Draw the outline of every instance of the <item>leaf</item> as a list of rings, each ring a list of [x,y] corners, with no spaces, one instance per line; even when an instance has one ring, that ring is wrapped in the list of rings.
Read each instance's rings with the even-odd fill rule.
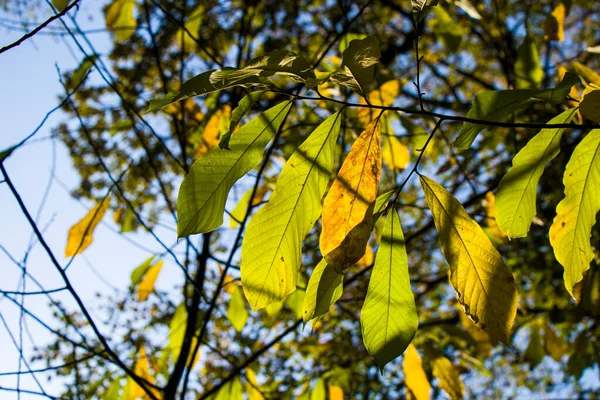
[[[156,264],[149,268],[143,277],[136,291],[139,301],[142,302],[146,301],[150,293],[154,292],[154,287],[157,277],[161,270],[165,260],[159,260]]]
[[[241,332],[241,331],[245,325],[249,315],[246,309],[246,303],[243,296],[241,288],[235,284],[230,285],[232,289],[227,309],[227,317],[236,331]]]
[[[408,269],[408,261],[404,237],[397,212],[392,209],[386,218],[381,243],[378,249],[365,300],[360,315],[360,319],[364,344],[369,353],[375,358],[380,370],[388,363],[403,353],[412,340],[418,328],[418,317],[413,294],[411,290]]]
[[[262,158],[265,146],[273,137],[283,122],[292,105],[291,100],[279,104],[268,110],[243,126],[231,140],[231,150],[223,150],[217,147],[212,149],[205,155],[194,162],[191,167],[188,175],[184,178],[179,192],[177,204],[178,218],[177,226],[179,238],[188,236],[192,234],[209,232],[220,227],[223,221],[223,214],[228,193],[235,182],[256,166]]]
[[[310,400],[326,400],[326,387],[325,382],[323,378],[319,378],[316,383],[315,386],[312,391],[310,396]]]
[[[596,45],[598,46],[587,47],[586,51],[590,53],[600,54],[600,45]]]
[[[457,0],[453,3],[460,8],[470,17],[476,20],[480,20],[482,18],[480,14],[477,10],[472,4],[469,0]]]
[[[328,400],[344,400],[344,392],[342,388],[338,386],[333,385],[329,385],[328,388]]]
[[[211,116],[204,129],[200,140],[195,148],[195,157],[198,158],[208,153],[208,151],[216,146],[220,143],[221,131],[222,131],[221,127],[228,124],[231,112],[231,108],[229,105],[225,105],[222,109],[218,110]]]
[[[517,51],[517,59],[514,65],[514,72],[516,80],[516,89],[527,89],[531,88],[536,89],[541,85],[544,74],[539,57],[537,45],[534,39],[528,34],[527,34],[523,42]]]
[[[284,301],[288,308],[294,312],[296,319],[302,318],[303,314],[303,306],[306,290],[298,288],[293,292],[288,295]]]
[[[246,384],[246,392],[248,396],[248,400],[264,400],[264,396],[263,396],[258,383],[256,379],[256,376],[253,370],[246,368],[245,371],[247,381]]]
[[[117,379],[113,379],[105,393],[103,394],[102,399],[107,400],[118,400],[122,397],[120,397],[121,387],[121,380],[122,379],[118,378]]]
[[[320,237],[320,249],[328,264],[340,273],[358,261],[364,254],[366,245],[372,229],[372,222],[373,204],[376,199],[382,161],[379,124],[374,120],[355,141],[324,201],[322,220],[322,231]]]
[[[407,393],[410,392],[411,396],[405,396],[408,398],[419,400],[428,400],[430,396],[431,387],[426,374],[423,368],[422,361],[414,345],[410,344],[404,353],[403,362],[402,366],[405,378],[405,384]]]
[[[501,257],[481,228],[467,213],[461,204],[439,184],[424,176],[420,176],[421,184],[437,230],[442,251],[449,265],[450,281],[457,293],[459,301],[476,325],[486,332],[494,343],[499,340],[506,344],[510,330],[516,315],[517,303],[517,294],[513,276],[504,263]]]
[[[329,182],[333,166],[335,146],[341,123],[341,113],[336,113],[325,120],[294,153],[286,163],[279,176],[276,187],[268,202],[249,222],[242,245],[241,277],[245,295],[254,311],[260,309],[271,303],[283,300],[285,296],[295,290],[298,272],[302,261],[302,242],[321,214],[321,201]],[[232,140],[239,137],[239,131]]]
[[[219,390],[213,400],[244,400],[243,393],[243,387],[241,382],[239,376],[237,376],[228,382]]]
[[[404,170],[410,161],[410,152],[407,146],[402,143],[397,137],[390,135],[385,135],[383,138],[382,154],[383,160],[391,170]]]
[[[128,120],[121,120],[116,122],[110,127],[109,132],[110,136],[114,136],[115,134],[119,132],[126,131],[132,128],[134,125],[131,119],[126,119]]]
[[[567,352],[568,348],[567,344],[558,336],[547,321],[544,326],[544,347],[546,354],[550,355],[556,362],[561,362],[563,357]]]
[[[52,0],[52,3],[56,9],[60,12],[62,12],[67,6],[69,2],[69,0]]]
[[[367,35],[366,34],[356,33],[346,33],[339,41],[338,48],[339,54],[343,54],[343,52],[347,49],[349,45],[352,40],[361,40],[367,37]]]
[[[137,267],[133,271],[130,278],[131,282],[131,287],[136,287],[141,281],[144,275],[145,275],[152,265],[152,262],[156,256],[152,255],[141,264]]]
[[[367,97],[371,105],[378,106],[383,106],[387,107],[392,106],[395,100],[398,96],[400,92],[401,84],[400,80],[391,80],[384,83],[377,89],[370,92]],[[379,113],[379,111],[368,107],[359,107],[357,110],[357,115],[360,122],[365,125],[369,124]],[[367,104],[365,98],[361,98],[358,104]],[[377,114],[373,114],[375,110]]]
[[[184,339],[188,317],[185,303],[181,302],[176,308],[169,324],[168,345],[164,348],[159,363],[166,363],[170,357],[173,361],[177,360],[180,354]],[[193,337],[191,344],[191,348],[194,348],[197,341],[197,337]],[[198,352],[192,364],[192,366],[196,364],[201,354]],[[186,364],[190,365],[191,358],[192,354],[189,354]],[[201,314],[199,311],[199,320],[201,320]],[[195,334],[199,335],[199,328]]]
[[[496,213],[495,209],[496,199],[493,193],[490,191],[486,193],[483,203],[485,209],[486,215],[485,221],[487,226],[484,231],[492,241],[494,243],[503,243],[507,237],[505,233],[500,229],[496,221],[495,214]]]
[[[591,230],[596,221],[596,215],[600,207],[600,193],[598,189],[600,182],[600,129],[594,129],[587,134],[576,147],[566,167],[563,179],[563,183],[565,187],[565,197],[558,205],[556,210],[557,214],[550,229],[550,242],[554,250],[555,257],[564,268],[564,279],[566,288],[570,295],[573,296],[573,286],[583,278],[583,273],[589,269],[590,263],[595,256],[590,244]]]
[[[116,0],[106,9],[105,18],[107,29],[113,32],[117,40],[123,42],[128,41],[135,31],[137,24],[133,14],[135,5],[135,0]]]
[[[265,92],[264,90],[260,91],[255,91],[248,94],[242,98],[236,107],[231,114],[230,123],[229,129],[221,137],[219,144],[219,148],[230,150],[229,145],[230,140],[233,133],[243,117],[250,111],[253,106],[258,100]]]
[[[600,123],[600,86],[593,83],[590,83],[588,87],[584,90],[582,94],[582,98],[579,104],[579,110],[582,116],[592,121]]]
[[[412,8],[414,19],[417,23],[421,22],[425,16],[425,15],[430,9],[438,4],[438,0],[411,0]]]
[[[447,357],[440,356],[435,358],[431,361],[432,369],[432,373],[434,377],[438,378],[439,382],[439,387],[446,392],[451,399],[462,399],[464,395],[464,386],[457,369]]]
[[[441,7],[436,7],[433,11],[434,17],[428,21],[429,30],[433,32],[439,37],[442,44],[451,52],[455,52],[459,50],[462,39],[466,32],[462,25],[456,23],[446,10]]]
[[[105,199],[91,208],[85,216],[78,222],[69,229],[65,253],[65,257],[71,257],[81,253],[93,242],[93,232],[104,216],[109,206],[109,201]]]
[[[83,81],[86,77],[89,71],[92,67],[94,62],[98,57],[95,53],[94,55],[86,56],[84,59],[76,69],[72,72],[71,77],[70,83],[71,87],[75,88],[79,86]]]
[[[201,4],[190,13],[189,16],[186,16],[185,29],[180,28],[175,37],[180,48],[184,48],[185,51],[190,52],[196,51],[198,45],[196,40],[198,39],[200,30],[204,15],[205,9],[204,5]],[[183,40],[183,46],[181,46],[182,38]]]
[[[363,39],[353,39],[343,53],[342,60],[342,68],[343,72],[336,73],[331,76],[331,79],[342,85],[349,87],[360,95],[364,97],[366,87],[374,78],[375,65],[379,63],[379,57],[381,56],[378,39],[373,36],[368,36]]]
[[[553,9],[553,11],[547,17],[544,24],[544,40],[549,41],[559,41],[559,42],[564,40],[564,23],[566,12],[566,8],[562,1]]]
[[[343,275],[337,273],[332,267],[328,267],[325,259],[322,259],[312,272],[308,284],[303,304],[303,318],[304,324],[315,319],[319,319],[324,315],[329,312],[330,307],[340,298],[343,293]]]
[[[491,357],[492,353],[493,347],[490,341],[489,335],[473,324],[472,320],[464,313],[464,308],[456,306],[459,311],[459,319],[462,326],[464,327],[468,334],[472,339],[479,354],[486,358]]]
[[[531,327],[530,332],[529,343],[526,349],[525,354],[525,360],[530,364],[531,368],[534,368],[542,361],[546,354],[545,351],[540,333],[540,326],[536,323]]]
[[[560,151],[560,141],[565,128],[549,128],[543,129],[528,142],[526,146],[522,148],[512,160],[512,166],[500,181],[496,197],[496,220],[500,228],[510,238],[527,236],[531,224],[536,214],[536,198],[537,186],[545,166],[557,156]],[[577,109],[569,109],[550,120],[549,124],[570,123],[577,113]]]
[[[485,91],[476,95],[472,107],[467,114],[468,118],[497,122],[503,122],[507,120],[511,114],[524,108],[533,102],[538,101],[544,101],[553,104],[559,104],[566,98],[572,86],[580,81],[574,74],[567,72],[562,80],[555,88],[547,89],[525,89],[493,91]],[[453,144],[456,147],[463,149],[468,149],[477,136],[479,132],[485,128],[486,124],[476,124],[468,122],[464,122],[462,128]]]
[[[235,228],[239,225],[239,221],[243,221],[245,217],[251,197],[254,192],[254,187],[251,187],[240,199],[230,214],[230,228]],[[256,191],[252,200],[252,205],[256,206],[262,202],[264,197],[269,190],[269,188],[266,184],[262,184]]]
[[[576,74],[583,78],[587,84],[593,83],[600,86],[600,75],[590,68],[584,65],[579,62],[574,62],[573,64]]]
[[[147,354],[143,346],[141,345],[133,371],[139,378],[143,379],[152,384],[154,383],[154,379],[149,370],[149,363]],[[138,385],[129,375],[128,375],[121,400],[135,400],[139,398],[145,398],[146,393],[143,388]],[[155,396],[159,397],[159,395],[155,389],[151,389]]]

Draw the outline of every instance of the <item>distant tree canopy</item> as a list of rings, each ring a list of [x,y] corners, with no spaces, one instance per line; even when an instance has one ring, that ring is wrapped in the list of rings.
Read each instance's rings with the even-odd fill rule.
[[[96,51],[92,35],[79,25],[76,10],[87,2],[82,0],[51,26],[76,44],[83,57],[79,68],[63,73],[65,122],[56,128],[56,136],[68,149],[82,182],[73,194],[94,206],[69,232],[65,255],[74,258],[92,244],[95,226],[110,215],[124,236],[170,228],[173,241],[159,243],[164,249],[131,269],[131,282],[119,298],[103,297],[97,301],[106,319],[93,323],[82,310],[56,309],[63,326],[52,345],[40,351],[37,358],[65,361],[56,374],[66,380],[64,398],[336,399],[349,398],[502,398],[547,393],[588,396],[600,387],[600,270],[597,263],[600,234],[595,223],[600,204],[600,16],[598,1],[423,0],[207,1],[116,0],[105,3],[104,18],[113,46],[107,55]],[[153,284],[165,274],[177,274],[181,283],[168,292],[155,291]],[[53,0],[57,13],[73,2]]]

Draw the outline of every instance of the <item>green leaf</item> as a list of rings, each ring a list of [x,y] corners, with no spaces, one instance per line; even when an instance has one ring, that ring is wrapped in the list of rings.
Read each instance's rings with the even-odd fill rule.
[[[323,258],[314,269],[310,277],[304,298],[303,311],[303,318],[304,324],[310,321],[319,319],[324,315],[329,312],[330,307],[340,298],[343,293],[343,275],[337,273],[332,267],[329,267]]]
[[[219,390],[213,400],[243,400],[243,387],[239,377],[237,376],[228,382]]]
[[[298,273],[301,264],[302,242],[321,214],[321,200],[325,193],[330,178],[334,160],[335,143],[341,126],[341,114],[338,112],[321,123],[284,165],[269,201],[249,222],[242,246],[241,277],[245,294],[253,310],[258,310],[274,302],[283,300],[285,296],[295,290]],[[240,135],[238,131],[233,140]]]
[[[284,302],[289,308],[291,310],[295,313],[297,319],[301,318],[303,314],[303,307],[304,299],[306,294],[306,290],[298,288],[293,292],[288,295],[284,301]]]
[[[241,288],[237,284],[232,284],[231,296],[228,304],[227,311],[227,317],[236,331],[241,332],[241,331],[245,325],[249,315],[246,309],[246,303],[243,296]]]
[[[316,383],[310,395],[310,400],[326,400],[326,388],[325,381],[323,378],[319,378]]]
[[[233,133],[243,117],[250,111],[253,106],[258,100],[265,92],[263,89],[262,91],[258,91],[252,92],[243,97],[238,104],[238,105],[233,111],[230,118],[230,125],[228,131],[222,135],[219,144],[219,148],[230,150],[229,145],[230,140]]]
[[[585,80],[587,84],[594,83],[597,85],[600,85],[600,75],[590,68],[576,61],[573,64],[576,74],[580,76]]]
[[[230,143],[231,150],[225,150],[215,147],[194,162],[188,175],[184,178],[179,192],[177,204],[178,218],[177,226],[179,238],[188,236],[192,234],[208,232],[218,228],[222,225],[225,206],[228,194],[233,184],[256,166],[262,158],[265,146],[273,137],[283,122],[292,105],[292,101],[285,101],[273,107],[246,124],[236,132]]]
[[[462,40],[462,36],[465,35],[465,30],[461,24],[455,22],[445,9],[441,7],[436,7],[433,11],[435,18],[430,19],[428,23],[430,30],[438,36],[443,44],[449,51],[454,52],[458,51]]]
[[[76,69],[72,72],[70,85],[74,88],[79,86],[83,81],[86,77],[89,71],[93,65],[93,62],[99,57],[95,54],[89,56],[84,59]]]
[[[361,40],[367,37],[367,35],[366,34],[354,33],[346,33],[340,40],[338,46],[338,50],[340,54],[343,54],[344,52],[348,47],[351,41],[356,40]]]
[[[516,88],[521,89],[538,88],[542,82],[544,73],[540,61],[537,45],[534,39],[528,34],[518,49],[517,54],[517,59],[514,66],[514,71],[516,79]]]
[[[382,371],[385,365],[403,353],[412,340],[418,328],[418,317],[413,294],[411,290],[408,269],[408,261],[404,237],[397,212],[392,209],[385,221],[381,243],[378,249],[365,300],[361,312],[360,318],[364,345],[369,352],[374,358]]]
[[[482,229],[467,213],[461,204],[447,191],[440,185],[431,179],[421,175],[420,181],[438,233],[442,252],[449,265],[450,282],[457,293],[459,302],[463,305],[465,312],[477,326],[487,332],[494,344],[498,340],[508,344],[508,336],[516,315],[517,303],[517,292],[512,274]]]
[[[131,286],[134,287],[141,282],[142,278],[151,267],[152,266],[152,262],[156,256],[152,255],[141,264],[137,267],[134,270],[131,275]]]
[[[584,272],[590,268],[590,262],[595,256],[590,244],[591,230],[596,221],[596,215],[600,208],[600,192],[598,188],[600,184],[600,129],[594,129],[578,144],[567,164],[563,180],[565,188],[565,197],[557,206],[557,214],[550,229],[550,242],[553,248],[556,258],[564,268],[564,277],[565,285],[570,295],[574,297],[573,286],[582,280]]]
[[[553,104],[559,104],[566,98],[572,86],[579,82],[579,78],[575,75],[571,73],[566,73],[563,79],[555,88],[547,89],[525,89],[493,91],[485,91],[476,95],[472,107],[466,115],[469,118],[497,122],[503,122],[509,119],[511,114],[525,108],[530,104],[537,101],[543,101]],[[464,122],[462,128],[453,144],[456,147],[463,149],[469,148],[481,130],[485,128],[486,124],[477,124],[468,122]]]
[[[353,39],[343,53],[342,62],[342,67],[343,71],[336,73],[331,76],[332,80],[342,85],[349,87],[364,97],[366,92],[366,87],[374,78],[375,65],[379,63],[379,57],[381,56],[378,39],[373,36],[368,36],[361,40]]]
[[[133,14],[135,5],[135,0],[116,0],[106,9],[105,18],[107,29],[113,32],[118,41],[123,42],[128,41],[135,31],[137,24]]]
[[[120,396],[121,387],[121,383],[122,383],[120,378],[116,378],[118,379],[113,379],[110,385],[107,390],[104,394],[102,398],[105,400],[119,400]]]
[[[52,3],[56,9],[60,12],[62,12],[67,6],[69,2],[69,0],[52,0]]]
[[[180,28],[176,35],[177,40],[180,47],[183,38],[183,48],[188,52],[195,52],[198,44],[196,40],[200,37],[199,33],[205,12],[205,6],[201,4],[186,16],[185,29]]]
[[[131,119],[126,119],[128,120],[121,120],[116,122],[110,127],[109,132],[110,136],[114,136],[115,134],[119,132],[126,131],[132,128],[134,125]]]
[[[438,4],[438,0],[411,0],[412,6],[413,16],[416,22],[418,23],[422,21],[426,14],[430,9]]]
[[[504,233],[510,238],[527,236],[531,224],[536,214],[536,197],[537,185],[546,165],[556,157],[560,151],[560,141],[565,128],[543,129],[527,143],[525,147],[519,151],[512,161],[512,166],[500,181],[497,193],[495,210],[497,223]],[[548,122],[554,124],[569,123],[577,113],[577,109],[568,109]]]

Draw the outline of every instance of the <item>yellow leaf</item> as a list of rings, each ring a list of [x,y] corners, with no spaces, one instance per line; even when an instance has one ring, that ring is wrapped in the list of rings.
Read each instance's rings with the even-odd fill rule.
[[[374,258],[374,254],[372,249],[370,245],[368,243],[366,246],[365,253],[362,257],[357,263],[358,266],[363,267],[367,267],[373,264]]]
[[[90,209],[84,218],[71,227],[69,231],[65,252],[65,257],[71,257],[84,251],[93,241],[93,232],[102,219],[109,205],[109,201],[105,199]]]
[[[461,307],[457,307],[459,310],[459,318],[461,323],[468,333],[476,343],[476,347],[478,352],[485,357],[491,357],[493,347],[490,340],[489,335],[473,324],[473,321],[466,315]]]
[[[439,235],[439,240],[443,254],[448,262],[450,281],[457,293],[459,302],[463,305],[465,311],[477,326],[489,334],[493,344],[498,340],[508,343],[508,336],[516,315],[517,305],[517,292],[512,274],[480,226],[468,214],[462,205],[447,191],[440,185],[431,179],[421,175],[420,180]]]
[[[320,249],[328,264],[340,273],[358,261],[364,255],[366,246],[372,227],[373,206],[376,199],[378,185],[381,173],[382,160],[380,138],[380,131],[377,121],[373,121],[365,130],[354,143],[325,199],[322,214],[322,232],[320,238]]]
[[[246,385],[246,391],[248,396],[248,400],[264,400],[264,397],[261,392],[260,387],[257,382],[255,374],[251,369],[247,368],[246,371],[246,376],[247,380]]]
[[[344,400],[344,393],[342,388],[338,386],[330,385],[328,388],[329,396],[328,394],[328,399],[331,400]]]
[[[501,230],[496,221],[495,214],[495,205],[496,199],[495,195],[491,192],[487,192],[484,202],[484,206],[486,211],[486,215],[487,229],[488,233],[500,240],[503,241],[507,238],[507,235]]]
[[[579,110],[583,117],[592,121],[600,123],[600,86],[593,83],[590,83],[588,87],[584,90],[582,95],[582,99],[579,105]]]
[[[396,98],[398,97],[402,83],[398,80],[391,80],[382,84],[379,88],[372,91],[367,96],[371,105],[382,106],[391,106]],[[364,107],[359,107],[357,112],[359,121],[365,125],[372,121],[375,117],[375,116],[379,114],[380,110]],[[361,97],[359,103],[362,104],[367,104],[364,98]]]
[[[597,85],[600,85],[600,75],[590,68],[578,62],[574,62],[573,65],[576,73],[585,80],[587,84],[594,83]]]
[[[118,41],[125,42],[130,38],[134,32],[137,24],[133,14],[135,6],[135,0],[116,0],[106,9],[105,18],[107,29],[113,31]]]
[[[383,160],[392,170],[404,170],[410,161],[410,152],[407,146],[402,143],[396,136],[384,136],[383,141],[383,146],[382,150]]]
[[[159,260],[154,266],[150,267],[143,277],[136,291],[138,298],[140,302],[146,301],[150,293],[154,291],[155,282],[162,267],[165,260]]]
[[[195,150],[195,157],[197,158],[207,153],[211,149],[219,144],[221,133],[227,130],[228,121],[230,117],[231,109],[230,105],[225,105],[222,110],[218,110],[211,116],[204,129],[200,141]]]
[[[439,387],[446,392],[451,399],[462,399],[464,394],[464,386],[457,369],[448,358],[441,356],[433,359],[431,363],[432,365],[432,372],[433,376],[439,379]]]
[[[544,40],[551,41],[564,41],[564,23],[566,11],[565,5],[561,1],[547,17],[544,24]]]
[[[139,354],[133,370],[136,375],[141,378],[154,385],[154,377],[150,374],[148,357],[143,346],[139,349]],[[131,377],[128,377],[121,399],[124,400],[135,400],[141,398],[145,399],[148,398],[144,389],[137,384]],[[160,397],[156,390],[151,390],[157,398]]]
[[[407,396],[416,400],[428,400],[430,396],[431,387],[426,374],[423,368],[422,361],[414,345],[410,344],[404,353],[402,366],[405,377],[405,381]]]

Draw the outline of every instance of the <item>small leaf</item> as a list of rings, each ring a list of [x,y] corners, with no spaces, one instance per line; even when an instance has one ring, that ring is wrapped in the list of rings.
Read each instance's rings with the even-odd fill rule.
[[[526,146],[518,152],[512,161],[512,166],[500,181],[496,197],[496,220],[500,228],[510,238],[525,237],[536,214],[536,198],[537,186],[545,166],[557,156],[560,150],[560,141],[565,128],[550,128],[542,130],[528,142]],[[547,122],[553,124],[569,123],[577,113],[577,109],[569,109]]]
[[[544,326],[544,344],[545,352],[553,358],[556,362],[561,362],[563,357],[567,352],[568,348],[567,344],[558,336],[547,321]]]
[[[246,303],[243,296],[241,288],[235,284],[231,284],[232,289],[227,309],[227,317],[236,331],[241,332],[241,331],[245,325],[249,315],[246,309]]]
[[[426,14],[430,9],[438,4],[438,0],[411,0],[414,19],[418,24],[422,21]]]
[[[60,12],[62,12],[67,6],[69,2],[69,0],[52,0],[52,3],[56,9]]]
[[[482,17],[475,7],[472,4],[469,0],[455,0],[454,4],[463,10],[467,15],[473,19],[477,20],[481,20]]]
[[[381,56],[378,39],[372,36],[368,36],[363,39],[353,39],[343,53],[342,62],[342,66],[343,72],[339,73],[333,74],[331,78],[338,83],[342,85],[347,86],[362,96],[366,93],[365,89],[369,83],[373,80],[375,68],[375,65],[379,63],[379,57]]]
[[[418,328],[418,317],[413,294],[411,290],[408,269],[408,261],[404,237],[397,212],[392,209],[386,218],[381,243],[378,249],[365,300],[360,315],[360,319],[364,344],[370,354],[375,358],[380,370],[388,363],[403,353],[412,340]]]
[[[264,400],[264,396],[263,396],[261,391],[254,372],[252,369],[246,368],[245,371],[247,381],[246,386],[246,392],[248,396],[248,400]]]
[[[536,89],[540,86],[543,79],[544,73],[539,56],[537,45],[534,39],[528,34],[527,34],[524,41],[518,49],[517,54],[517,59],[514,65],[514,72],[516,80],[516,89],[527,89],[531,88]]]
[[[146,301],[150,293],[154,291],[155,282],[163,266],[164,260],[161,260],[147,270],[142,279],[137,289],[136,293],[140,302]]]
[[[542,361],[546,354],[545,351],[540,333],[540,326],[536,323],[531,327],[530,332],[529,343],[526,349],[525,354],[525,360],[530,364],[531,368],[534,368]]]
[[[397,137],[390,135],[385,135],[383,138],[382,154],[383,160],[390,169],[395,170],[404,170],[410,161],[410,152],[407,146],[402,143]]]
[[[329,385],[328,388],[328,400],[344,400],[344,392],[342,388],[338,386],[333,385]]]
[[[92,67],[94,61],[99,57],[94,54],[93,55],[87,56],[80,64],[71,74],[70,86],[74,88],[78,87],[83,81]]]
[[[141,281],[143,277],[148,271],[152,265],[152,262],[156,256],[152,255],[141,264],[135,268],[131,275],[130,279],[131,283],[131,287],[136,287]]]
[[[352,40],[361,40],[367,37],[367,35],[366,34],[354,33],[347,33],[340,39],[338,47],[339,54],[343,54],[343,52],[347,49],[349,45]]]
[[[459,301],[476,325],[488,333],[494,343],[498,340],[508,344],[508,336],[516,315],[517,303],[517,294],[513,276],[504,263],[501,257],[481,228],[467,213],[461,204],[439,184],[424,176],[420,176],[421,184],[437,230],[442,251],[449,265],[450,281],[457,293]]]
[[[106,9],[105,18],[107,29],[113,32],[117,40],[123,42],[128,41],[135,31],[137,24],[133,14],[135,5],[135,0],[116,0]]]
[[[378,106],[383,106],[387,107],[392,106],[399,94],[402,85],[399,80],[391,80],[384,83],[378,88],[370,92],[367,97],[371,105]],[[357,109],[358,120],[363,124],[367,125],[379,114],[379,110],[375,110],[369,107],[361,107]],[[367,104],[365,98],[361,98],[358,104]]]
[[[241,278],[245,294],[253,310],[258,310],[273,302],[281,301],[296,288],[298,272],[302,262],[302,242],[319,217],[321,210],[321,201],[329,182],[333,166],[335,146],[341,123],[341,113],[336,113],[320,124],[284,165],[269,201],[249,222],[242,245]],[[233,138],[239,137],[239,132]]]
[[[233,133],[243,117],[250,111],[253,106],[258,100],[265,92],[264,90],[262,91],[255,91],[248,94],[242,98],[236,107],[231,114],[230,124],[229,128],[226,133],[222,134],[219,144],[219,148],[230,150],[229,145],[230,140]]]
[[[410,392],[411,396],[405,396],[408,398],[419,400],[428,400],[430,397],[431,386],[422,365],[422,361],[414,345],[410,344],[404,353],[402,368],[405,376],[405,384],[407,392]]]
[[[196,51],[198,45],[196,40],[200,37],[200,30],[204,15],[205,10],[205,6],[201,4],[186,16],[185,24],[184,25],[185,29],[180,28],[176,35],[177,44],[178,44],[180,48],[184,47],[185,51],[190,52]],[[183,38],[183,47],[181,44]]]
[[[241,382],[239,376],[237,376],[228,382],[219,390],[213,400],[244,400],[243,391],[243,387]]]
[[[319,378],[316,383],[315,386],[312,391],[310,396],[310,400],[326,400],[326,387],[325,382],[323,378]]]
[[[562,80],[555,88],[547,89],[527,89],[492,91],[485,91],[476,95],[472,107],[467,114],[468,118],[478,119],[487,121],[502,122],[507,121],[511,114],[524,108],[533,102],[542,101],[552,104],[558,104],[564,101],[572,86],[579,82],[579,78],[573,74],[567,72]],[[469,148],[481,130],[485,128],[486,124],[476,124],[468,122],[464,122],[462,128],[453,144],[456,147],[463,149]]]
[[[588,87],[584,90],[582,94],[582,98],[579,104],[579,110],[582,116],[590,120],[595,122],[600,123],[600,86],[593,83],[590,83]]]
[[[113,379],[105,393],[103,394],[102,399],[107,400],[118,400],[122,397],[120,397],[122,379],[118,378],[117,379]]]
[[[329,312],[330,307],[340,298],[343,292],[343,275],[337,273],[332,267],[328,267],[326,262],[323,258],[312,272],[309,280],[304,299],[303,310],[303,318],[304,324],[315,319],[319,319],[324,315]]]
[[[225,105],[222,109],[215,111],[205,126],[200,139],[195,147],[195,157],[198,158],[206,154],[210,150],[219,144],[221,136],[222,126],[228,124],[231,112],[231,108],[229,105]]]
[[[573,66],[577,74],[584,79],[587,84],[593,83],[600,86],[600,75],[590,68],[584,65],[579,62],[573,62]]]
[[[451,52],[455,52],[459,50],[462,38],[466,33],[464,28],[461,24],[457,23],[453,19],[443,7],[435,7],[433,11],[434,17],[428,21],[429,29],[439,37],[442,44]]]
[[[324,201],[322,220],[322,232],[320,236],[320,249],[328,264],[341,273],[356,262],[363,256],[372,228],[373,206],[377,196],[377,190],[381,172],[382,161],[379,124],[374,120],[355,141]]]
[[[65,251],[65,257],[71,257],[83,252],[93,241],[93,232],[104,216],[109,204],[109,200],[105,199],[91,208],[84,218],[70,228]]]
[[[432,373],[434,377],[438,378],[440,388],[445,391],[452,400],[458,399],[462,399],[464,395],[464,386],[460,377],[460,375],[457,369],[447,357],[440,356],[435,358],[431,361],[432,369]]]
[[[141,346],[133,371],[138,377],[145,380],[150,383],[154,384],[154,378],[150,372],[148,357],[143,346]],[[146,393],[143,388],[138,385],[129,375],[123,391],[122,400],[135,400],[146,397]],[[151,390],[157,398],[159,395],[155,389]]]
[[[559,42],[564,40],[564,23],[566,11],[566,8],[562,1],[553,9],[553,11],[547,17],[544,24],[544,40],[549,41],[559,41]]]
[[[594,129],[587,134],[576,147],[566,167],[563,180],[565,188],[565,197],[558,205],[556,210],[557,214],[550,229],[550,242],[554,250],[555,257],[564,268],[564,278],[566,289],[572,297],[574,284],[582,280],[584,272],[588,270],[594,254],[590,244],[591,230],[596,221],[596,215],[600,208],[600,193],[598,189],[600,182],[600,129]]]
[[[1,164],[11,155],[14,150],[18,148],[18,145],[14,145],[2,151],[0,151],[0,164]]]
[[[192,234],[208,232],[221,227],[227,196],[233,184],[256,166],[262,158],[265,146],[273,137],[283,122],[292,105],[290,100],[279,104],[258,116],[239,129],[231,141],[231,150],[223,150],[217,147],[212,149],[205,155],[194,162],[188,175],[184,178],[179,192],[177,204],[178,220],[177,225],[178,237],[185,237]]]

